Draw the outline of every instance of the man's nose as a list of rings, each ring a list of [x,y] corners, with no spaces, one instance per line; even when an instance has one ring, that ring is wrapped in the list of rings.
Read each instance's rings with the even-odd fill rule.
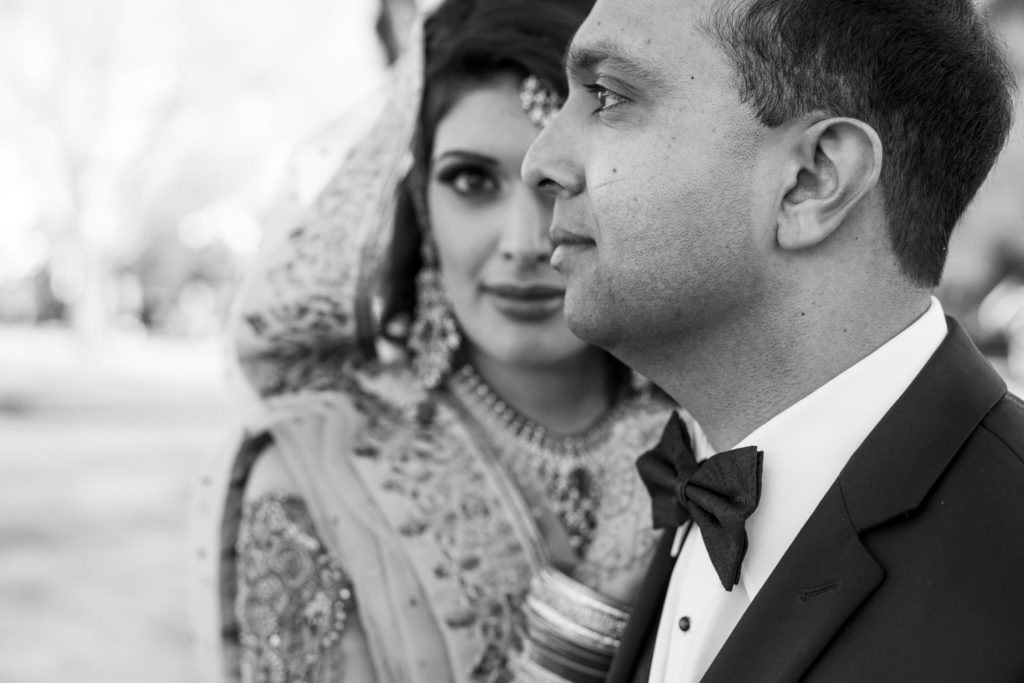
[[[564,198],[578,194],[584,189],[583,175],[572,153],[573,147],[568,117],[564,111],[558,114],[541,132],[529,149],[524,159],[522,173],[524,180],[529,187],[554,198]]]

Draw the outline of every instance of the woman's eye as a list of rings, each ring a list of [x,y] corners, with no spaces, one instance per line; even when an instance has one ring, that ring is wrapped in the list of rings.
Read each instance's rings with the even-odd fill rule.
[[[595,113],[600,112],[607,111],[627,101],[626,98],[596,83],[592,83],[585,86],[596,98],[600,106]]]
[[[440,175],[440,180],[451,187],[458,194],[470,197],[494,194],[498,191],[498,184],[493,174],[483,169],[465,168],[458,168],[445,171]]]

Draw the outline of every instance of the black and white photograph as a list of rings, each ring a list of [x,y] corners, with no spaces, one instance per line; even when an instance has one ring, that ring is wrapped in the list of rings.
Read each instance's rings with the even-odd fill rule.
[[[1024,681],[1024,318],[1024,0],[0,0],[0,682],[23,683],[943,683]]]

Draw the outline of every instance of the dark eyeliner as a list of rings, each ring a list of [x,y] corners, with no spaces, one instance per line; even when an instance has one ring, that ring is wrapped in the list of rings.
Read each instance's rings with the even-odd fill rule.
[[[499,190],[499,184],[493,170],[485,165],[471,162],[453,162],[442,166],[440,170],[435,172],[435,177],[438,182],[450,188],[459,195],[468,198],[480,198],[493,195]],[[489,185],[489,187],[480,187],[460,188],[459,179],[464,176],[474,176],[483,181],[480,185]]]
[[[486,173],[486,169],[477,164],[467,163],[451,163],[443,166],[440,170],[436,171],[435,176],[438,181],[444,183],[449,184],[462,173],[471,172],[482,174]]]

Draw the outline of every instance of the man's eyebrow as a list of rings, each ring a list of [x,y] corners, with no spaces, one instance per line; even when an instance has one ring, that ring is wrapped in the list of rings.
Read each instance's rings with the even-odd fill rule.
[[[617,72],[629,78],[652,85],[660,85],[663,79],[658,70],[649,61],[639,54],[612,40],[603,40],[587,45],[571,44],[567,50],[565,58],[565,69],[570,76],[577,76],[583,73],[606,69]]]

